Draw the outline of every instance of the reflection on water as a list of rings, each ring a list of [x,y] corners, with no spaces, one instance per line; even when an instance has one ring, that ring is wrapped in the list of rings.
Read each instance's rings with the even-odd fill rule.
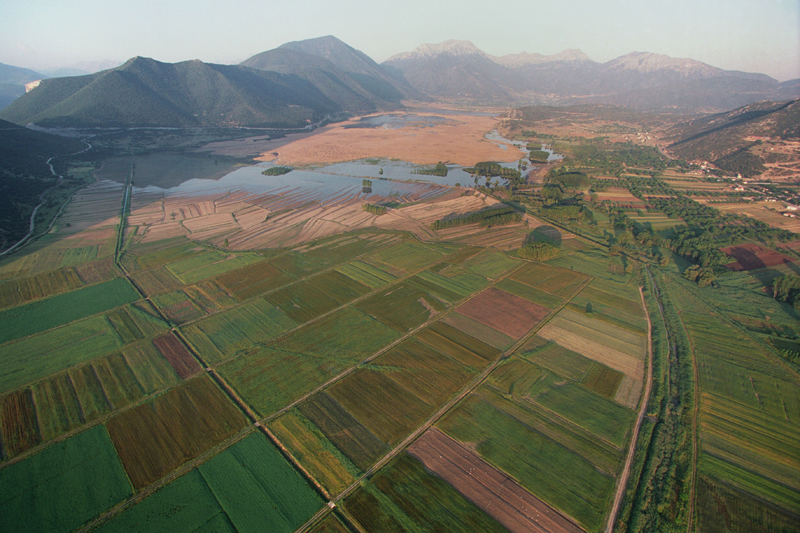
[[[510,144],[517,147],[525,153],[527,158],[531,152],[527,148],[528,142],[511,140],[504,137],[496,130],[493,130],[485,135],[486,139],[496,144],[503,149],[507,149],[507,145]],[[552,149],[543,144],[542,144],[540,149],[549,153],[548,162],[560,161],[564,155],[555,153]],[[513,162],[509,163],[501,163],[501,165],[507,168],[516,168],[517,162]]]
[[[371,202],[395,201],[403,203],[430,199],[447,191],[450,187],[458,185],[465,187],[485,184],[485,178],[476,179],[458,165],[448,165],[448,175],[444,177],[414,173],[426,167],[402,161],[382,159],[368,159],[334,164],[312,169],[298,169],[281,176],[266,176],[261,173],[266,168],[273,167],[275,163],[266,163],[240,168],[217,180],[207,179],[191,179],[167,190],[151,187],[134,189],[138,191],[163,192],[168,196],[205,195],[221,197],[231,193],[242,193],[248,196],[260,196],[264,195],[296,198],[326,204],[352,200]],[[373,120],[375,124],[399,124],[407,120],[430,119],[442,121],[450,120],[442,117],[419,117],[415,115],[396,114],[370,117],[364,120]],[[526,151],[526,143],[503,138],[496,130],[485,136],[491,142],[512,144]],[[364,193],[363,179],[372,180],[371,192]],[[549,160],[557,160],[563,157],[549,149],[542,148],[551,153]],[[517,168],[518,161],[501,164],[508,168]]]
[[[281,176],[267,176],[262,174],[262,170],[276,165],[269,163],[240,168],[217,180],[193,179],[166,190],[150,187],[135,190],[150,192],[163,192],[168,196],[206,195],[221,196],[231,193],[242,193],[255,196],[266,195],[289,195],[325,204],[357,199],[369,202],[396,201],[401,203],[425,200],[440,195],[456,185],[467,187],[475,185],[475,179],[458,165],[450,165],[447,176],[442,177],[413,173],[425,167],[407,162],[384,160],[364,160],[335,164],[313,169],[297,169]],[[362,179],[372,180],[371,192],[366,195],[363,191]],[[486,181],[479,177],[478,184],[483,185]]]

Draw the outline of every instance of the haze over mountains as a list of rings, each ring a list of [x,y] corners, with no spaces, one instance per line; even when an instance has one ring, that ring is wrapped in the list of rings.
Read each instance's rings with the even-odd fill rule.
[[[788,100],[800,94],[797,80],[781,83],[765,75],[722,70],[691,59],[678,59],[656,54],[634,52],[603,64],[595,62],[579,50],[568,50],[551,56],[523,53],[494,58],[468,41],[447,41],[437,44],[424,44],[413,51],[396,55],[379,65],[363,53],[331,36],[289,43],[254,56],[237,65],[206,64],[198,60],[169,64],[138,56],[116,68],[89,75],[46,80],[0,112],[0,118],[21,124],[72,126],[236,126],[292,128],[305,126],[337,114],[358,114],[402,108],[402,101],[439,99],[459,103],[496,105],[606,103],[647,110],[690,112],[727,110],[761,100]]]
[[[414,87],[434,97],[459,100],[486,100],[501,103],[572,104],[589,102],[614,104],[638,109],[692,111],[729,109],[760,100],[771,99],[787,99],[798,96],[796,81],[782,84],[766,75],[722,70],[691,59],[679,59],[657,54],[634,52],[605,63],[594,62],[580,50],[567,50],[551,56],[525,53],[496,57],[481,51],[470,42],[450,40],[436,45],[422,45],[415,50],[390,57],[384,64],[398,69]]]

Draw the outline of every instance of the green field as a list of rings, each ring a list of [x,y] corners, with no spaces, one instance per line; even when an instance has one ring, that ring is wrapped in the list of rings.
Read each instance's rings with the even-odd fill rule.
[[[170,321],[176,325],[180,325],[197,320],[205,315],[204,310],[197,305],[183,290],[179,290],[153,297],[152,300]]]
[[[17,463],[0,470],[0,504],[3,510],[0,514],[0,531],[72,531],[97,515],[132,494],[132,489],[104,427],[96,426],[91,429],[47,448],[23,462]]]
[[[613,477],[603,474],[590,462],[549,437],[532,429],[522,421],[512,416],[507,416],[487,402],[475,396],[471,396],[437,424],[437,427],[462,443],[477,443],[477,452],[490,463],[512,476],[535,495],[574,519],[590,531],[599,531],[604,524],[604,519],[613,488]]]
[[[149,270],[134,272],[131,277],[135,284],[148,296],[154,296],[166,292],[170,292],[179,289],[183,286],[181,282],[164,267],[160,266]]]
[[[338,235],[318,240],[271,259],[270,263],[285,273],[296,278],[301,278],[350,261],[359,256],[380,250],[397,242],[399,238],[395,235],[379,233],[373,233],[366,231],[342,235]]]
[[[222,286],[237,298],[243,300],[283,286],[293,281],[292,277],[284,273],[267,261],[262,261],[231,271],[216,278]]]
[[[219,372],[262,418],[291,403],[346,369],[353,361],[340,361],[332,357],[316,357],[301,353],[291,353],[264,347],[251,352],[219,366]]]
[[[209,362],[219,362],[239,352],[252,348],[254,344],[264,342],[298,325],[281,311],[262,299],[256,299],[240,306],[211,316],[183,328],[182,332],[202,357]]]
[[[16,306],[36,299],[43,298],[82,287],[84,284],[74,268],[65,268],[19,279],[10,280],[0,283],[0,308]]]
[[[474,370],[443,353],[436,350],[412,337],[372,361],[368,367],[384,374],[414,395],[430,405],[438,405],[463,386],[474,374]]]
[[[507,255],[493,250],[486,250],[481,253],[473,256],[461,263],[463,268],[477,275],[490,279],[495,279],[512,270],[518,267],[522,264],[519,260],[513,259]]]
[[[512,279],[506,278],[496,285],[496,287],[509,293],[526,299],[530,301],[551,309],[558,307],[563,301],[562,299],[532,286],[516,281]]]
[[[442,319],[442,322],[470,335],[483,342],[493,347],[503,350],[510,348],[515,342],[513,338],[502,333],[471,318],[456,312],[452,312]]]
[[[432,245],[427,245],[412,241],[406,241],[373,254],[371,257],[378,261],[403,270],[407,272],[412,272],[423,268],[444,259],[448,251],[440,249]]]
[[[427,327],[415,334],[415,338],[468,367],[476,369],[484,368],[500,354],[500,350],[471,336],[449,325],[439,321]]]
[[[448,268],[446,276],[439,273],[426,270],[409,279],[406,283],[411,286],[453,303],[485,287],[488,282],[483,277],[461,269],[454,271]]]
[[[272,347],[278,350],[315,357],[324,357],[338,364],[352,364],[361,360],[397,338],[398,334],[383,324],[354,309],[348,307],[300,329],[274,343]]]
[[[395,280],[394,276],[374,266],[362,261],[355,261],[337,268],[337,271],[347,276],[356,281],[373,289],[379,288]]]
[[[600,472],[610,476],[617,472],[623,455],[623,450],[605,441],[598,439],[596,435],[565,419],[556,413],[524,398],[521,393],[525,388],[516,386],[520,381],[524,385],[524,379],[534,373],[529,371],[528,376],[524,376],[511,385],[515,394],[507,394],[491,383],[477,389],[475,395],[488,403],[497,410],[524,423],[527,427],[558,443],[568,450],[593,464]]]
[[[534,335],[521,349],[520,356],[529,360],[555,373],[576,381],[581,381],[593,365],[592,361],[575,352],[562,347],[554,342]]]
[[[63,327],[0,346],[0,392],[11,390],[24,384],[118,349],[122,344],[120,339],[104,316],[96,316],[68,324]]]
[[[509,276],[510,279],[529,286],[543,291],[553,296],[562,298],[571,295],[580,284],[585,281],[586,276],[578,271],[573,271],[537,263],[524,263],[521,267]]]
[[[306,281],[294,284],[265,296],[265,300],[280,310],[297,323],[301,324],[339,307],[341,304]]]
[[[363,284],[335,270],[332,270],[308,279],[308,283],[312,286],[328,296],[340,305],[345,304],[355,299],[368,293],[372,290],[370,286]]]
[[[262,260],[257,254],[248,254],[230,255],[214,250],[206,250],[201,253],[193,254],[189,257],[167,264],[165,268],[184,284],[190,284],[237,269]]]
[[[413,287],[408,283],[400,283],[391,285],[357,304],[356,308],[376,318],[386,325],[399,332],[404,333],[421,325],[434,315],[445,310],[445,303],[430,295]]]
[[[247,532],[271,531],[285,533],[293,531],[309,519],[323,504],[321,499],[262,434],[252,434],[186,474],[120,515],[99,530],[104,532],[161,531],[189,532],[198,531],[214,531]]]
[[[530,400],[555,413],[567,420],[605,440],[616,447],[621,448],[625,442],[625,438],[634,419],[634,413],[629,410],[590,392],[581,387],[568,382],[553,374],[548,374],[529,391]]]
[[[147,270],[192,257],[199,251],[204,250],[197,243],[181,238],[158,241],[147,244],[138,244],[122,255],[122,264],[130,271]]]
[[[106,318],[123,343],[131,343],[155,335],[168,327],[167,323],[163,321],[151,303],[143,300],[111,311],[106,314]]]
[[[118,278],[111,281],[87,287],[20,306],[0,312],[0,322],[4,325],[0,331],[0,344],[38,333],[94,315],[139,299],[139,295],[125,278]]]
[[[624,374],[596,362],[581,382],[584,387],[606,398],[610,399],[614,397],[624,377]]]

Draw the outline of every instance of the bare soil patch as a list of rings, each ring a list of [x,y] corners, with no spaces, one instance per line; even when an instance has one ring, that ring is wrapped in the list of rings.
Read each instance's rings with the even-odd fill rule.
[[[514,533],[529,532],[576,533],[584,531],[569,519],[527,491],[504,473],[494,468],[477,455],[437,429],[431,429],[408,448],[409,453],[421,461],[427,468],[446,481],[468,499]]]
[[[494,287],[490,288],[458,308],[458,312],[507,335],[515,339],[519,339],[545,317],[551,311],[547,308],[501,290]]]
[[[448,121],[442,124],[421,126],[411,122],[404,127],[392,128],[356,128],[352,127],[358,119],[326,126],[306,135],[287,136],[288,143],[283,143],[279,140],[265,150],[258,159],[266,161],[275,160],[280,164],[299,165],[322,164],[357,160],[367,158],[394,158],[418,164],[430,165],[442,161],[468,166],[480,161],[512,162],[522,158],[524,154],[513,145],[487,141],[483,135],[494,129],[498,119],[491,117],[460,115],[448,115]],[[412,113],[417,116],[436,116],[436,113]]]
[[[773,250],[764,248],[753,243],[744,244],[722,248],[721,251],[726,254],[734,257],[736,261],[724,266],[729,269],[735,271],[744,271],[755,270],[764,268],[793,263],[792,259]]]
[[[174,335],[170,333],[154,339],[153,343],[159,351],[167,360],[179,376],[184,379],[201,370],[200,366],[180,341]]]

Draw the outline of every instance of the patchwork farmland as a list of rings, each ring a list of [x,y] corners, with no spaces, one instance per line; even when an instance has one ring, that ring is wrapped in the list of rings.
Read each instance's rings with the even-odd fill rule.
[[[323,509],[320,498],[343,498],[342,519],[330,517],[321,522],[346,529],[350,520],[370,529],[394,514],[409,520],[407,503],[368,503],[395,498],[407,483],[421,483],[419,497],[444,496],[442,512],[455,510],[489,529],[502,527],[461,486],[460,478],[437,479],[403,451],[407,440],[440,417],[443,404],[457,406],[448,420],[470,408],[474,399],[506,388],[514,399],[504,408],[526,410],[543,425],[554,425],[541,438],[569,435],[568,445],[583,451],[603,472],[589,488],[607,499],[629,419],[603,407],[615,394],[623,375],[591,360],[568,400],[530,392],[556,379],[528,353],[542,324],[561,318],[589,280],[584,274],[524,262],[495,250],[457,244],[421,243],[403,234],[378,232],[339,236],[261,255],[253,252],[226,254],[180,239],[132,239],[119,261],[123,270],[82,278],[83,263],[17,280],[7,288],[4,313],[20,325],[5,329],[1,363],[6,365],[0,420],[3,458],[8,465],[27,465],[52,447],[51,442],[71,442],[86,431],[102,431],[126,480],[124,492],[92,524],[119,531],[143,522],[159,528],[179,522],[157,515],[170,501],[187,497],[208,502],[202,513],[182,520],[239,527],[253,519],[229,508],[232,473],[240,470],[270,494],[278,515],[264,514],[277,530],[291,531]],[[286,515],[293,506],[260,477],[276,468],[288,468],[312,496],[306,511]],[[547,505],[547,494],[523,479],[511,492],[558,515],[567,528],[577,520],[591,528],[596,524],[558,499]],[[604,433],[586,417],[569,420],[570,402],[590,399],[612,424]],[[260,475],[252,464],[258,446],[284,455],[290,462],[265,464]],[[474,454],[474,459],[502,476],[519,476],[518,472],[501,473],[506,467]],[[593,454],[585,451],[593,438],[607,451]],[[248,435],[256,423],[270,436]],[[353,493],[353,488],[366,475],[371,484]],[[73,309],[72,316],[50,311],[66,305]],[[96,518],[91,506],[80,523]],[[373,478],[375,464],[390,463]],[[42,357],[59,345],[59,357]],[[598,502],[595,516],[605,513]],[[33,315],[54,318],[30,320]]]
[[[603,531],[611,519],[614,498],[626,489],[625,465],[639,412],[655,420],[643,390],[648,373],[648,328],[639,293],[644,274],[627,272],[594,241],[575,238],[564,244],[559,258],[543,263],[522,260],[514,253],[529,233],[520,225],[482,229],[475,225],[436,231],[421,223],[406,231],[361,223],[362,212],[332,205],[310,208],[290,192],[256,202],[237,192],[224,201],[192,197],[164,197],[152,205],[149,191],[136,192],[118,257],[113,247],[121,190],[107,184],[87,192],[103,199],[103,209],[67,235],[81,246],[43,240],[31,253],[0,260],[0,502],[0,530],[109,531],[173,530],[363,532],[404,531]],[[800,504],[797,419],[800,400],[794,379],[731,321],[721,328],[690,290],[680,303],[680,318],[696,356],[698,380],[696,502],[718,501],[744,529],[757,517],[783,528]],[[428,218],[443,207],[421,202],[392,215]],[[351,218],[356,231],[333,232],[325,210]],[[463,195],[447,205],[483,206],[487,198]],[[635,206],[639,200],[609,189],[608,200]],[[712,519],[698,508],[697,524],[713,530]],[[280,220],[274,233],[262,226],[268,215]],[[304,208],[315,211],[313,225],[299,213]],[[72,227],[82,222],[80,212],[71,211]],[[646,291],[648,306],[657,305],[654,295]],[[746,498],[758,492],[763,503]]]

